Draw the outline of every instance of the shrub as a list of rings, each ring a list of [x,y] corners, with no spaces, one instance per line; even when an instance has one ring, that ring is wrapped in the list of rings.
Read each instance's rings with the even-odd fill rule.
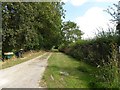
[[[120,84],[119,82],[120,80],[120,60],[119,62],[120,58],[120,55],[118,53],[118,45],[120,44],[118,40],[119,37],[118,36],[115,32],[111,31],[106,32],[102,31],[103,32],[99,32],[97,36],[93,39],[89,40],[82,40],[78,41],[75,43],[73,43],[67,46],[64,46],[64,48],[62,48],[62,51],[67,54],[72,56],[73,57],[78,59],[79,60],[83,60],[83,61],[93,65],[97,67],[100,67],[100,75],[98,77],[100,78],[99,81],[104,82],[103,88],[104,87],[115,88],[119,88]]]
[[[99,65],[103,65],[102,59],[104,59],[106,63],[107,62],[109,61],[108,55],[110,57],[112,57],[111,52],[112,52],[111,45],[109,44],[113,43],[117,43],[117,37],[116,33],[112,31],[110,32],[111,31],[106,32],[102,31],[103,32],[99,32],[97,36],[93,39],[89,40],[80,40],[74,43],[68,45],[64,45],[64,44],[60,46],[59,50],[78,59],[80,60],[84,60],[84,61],[96,66]]]
[[[102,80],[107,83],[102,85],[105,87],[110,88],[120,88],[119,85],[120,87],[120,82],[119,84],[120,80],[120,70],[119,63],[118,54],[117,45],[115,44],[116,45],[112,44],[111,45],[112,50],[111,55],[111,59],[109,56],[109,62],[106,62],[108,63],[102,62],[105,64],[101,67],[100,68],[100,73],[99,71],[100,75],[99,77],[103,77],[100,79]]]

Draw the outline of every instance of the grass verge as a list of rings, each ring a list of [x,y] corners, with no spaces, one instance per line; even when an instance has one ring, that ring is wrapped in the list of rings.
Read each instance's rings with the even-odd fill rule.
[[[43,87],[52,88],[95,88],[100,86],[97,86],[96,81],[96,77],[95,79],[94,73],[96,72],[97,68],[91,66],[72,58],[64,54],[60,53],[53,53],[51,57],[49,58],[48,62],[48,66],[45,71],[42,81],[40,82],[40,86],[42,85]]]
[[[27,52],[22,56],[25,58],[16,58],[14,57],[8,60],[5,60],[5,62],[2,62],[2,69],[10,67],[21,63],[32,59],[43,54],[44,53],[46,52],[44,51],[29,51],[31,52]]]

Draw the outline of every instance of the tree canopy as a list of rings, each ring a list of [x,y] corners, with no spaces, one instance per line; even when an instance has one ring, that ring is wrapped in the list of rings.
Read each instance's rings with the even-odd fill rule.
[[[68,43],[76,42],[76,41],[81,39],[81,37],[83,34],[81,30],[79,28],[75,22],[67,21],[68,22],[63,22],[62,32],[63,38],[63,42],[67,44]]]
[[[35,2],[34,3],[28,2],[8,2],[10,3],[5,2],[3,3],[2,4],[2,20],[3,38],[3,51],[10,51],[14,49],[15,50],[22,48],[25,49],[38,49],[42,48],[49,49],[53,46],[58,45],[61,41],[61,27],[62,19],[60,18],[64,17],[64,13],[63,4],[62,2],[39,2],[41,3]]]

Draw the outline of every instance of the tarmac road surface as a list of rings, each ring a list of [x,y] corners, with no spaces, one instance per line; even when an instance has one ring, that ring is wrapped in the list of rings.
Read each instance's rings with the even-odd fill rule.
[[[40,88],[39,83],[42,78],[44,71],[47,65],[47,61],[51,54],[51,53],[48,55],[46,59],[42,59],[41,57],[46,54],[48,53],[46,53],[40,56],[25,62],[14,66],[9,68],[0,70],[0,90],[3,88]]]

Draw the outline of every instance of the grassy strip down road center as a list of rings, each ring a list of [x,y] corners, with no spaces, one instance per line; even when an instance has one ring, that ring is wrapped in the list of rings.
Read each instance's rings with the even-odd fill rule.
[[[91,66],[80,61],[78,61],[75,59],[64,54],[60,53],[53,53],[51,57],[49,58],[48,63],[48,67],[47,67],[45,72],[43,78],[42,82],[40,82],[40,86],[42,83],[43,87],[52,88],[86,88],[101,87],[100,84],[101,83],[95,83],[97,82],[95,77],[94,74],[97,70],[97,68]]]

